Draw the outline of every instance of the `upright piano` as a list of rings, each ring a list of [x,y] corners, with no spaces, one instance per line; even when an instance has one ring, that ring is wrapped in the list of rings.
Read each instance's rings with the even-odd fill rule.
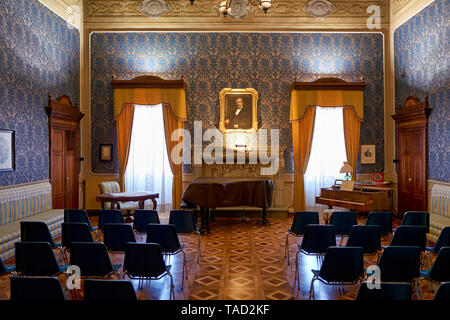
[[[367,212],[381,210],[392,210],[392,196],[393,188],[388,185],[382,185],[370,184],[356,183],[353,191],[349,191],[341,190],[340,185],[336,184],[330,187],[325,188],[321,188],[321,192],[319,196],[316,197],[316,203],[321,204],[328,205],[331,210],[333,206],[340,207],[359,212]]]

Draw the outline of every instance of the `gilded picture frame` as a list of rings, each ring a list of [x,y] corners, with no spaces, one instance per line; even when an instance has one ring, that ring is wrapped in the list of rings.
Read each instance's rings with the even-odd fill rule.
[[[240,89],[224,88],[219,92],[220,106],[220,116],[219,129],[223,134],[240,132],[245,133],[251,133],[258,130],[257,111],[258,92],[252,88]]]

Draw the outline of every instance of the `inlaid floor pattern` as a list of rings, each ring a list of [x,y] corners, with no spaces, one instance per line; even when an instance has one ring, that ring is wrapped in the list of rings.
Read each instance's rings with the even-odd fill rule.
[[[287,231],[291,225],[293,216],[285,218],[270,218],[271,226],[261,226],[256,223],[257,219],[252,217],[249,221],[231,217],[221,217],[212,222],[212,234],[201,236],[201,256],[200,263],[196,264],[197,244],[197,235],[179,235],[180,242],[185,244],[185,250],[187,257],[188,279],[183,292],[181,288],[182,254],[170,258],[167,264],[172,264],[172,273],[174,277],[176,299],[206,300],[210,299],[231,300],[259,300],[308,299],[308,293],[312,276],[311,269],[317,269],[316,258],[299,254],[300,278],[300,291],[294,286],[295,254],[298,242],[302,238],[289,237],[290,262],[289,267],[284,259],[285,240]],[[139,299],[169,299],[169,277],[156,281],[144,282],[144,287],[138,290],[138,280],[132,281]],[[339,294],[336,288],[315,281],[316,299],[329,300],[350,300],[356,297],[358,286],[344,286],[344,294]],[[9,276],[0,276],[0,299],[9,299]],[[123,264],[123,254],[114,253],[110,255],[113,264]],[[424,299],[432,299],[434,294],[428,291],[428,286],[422,282]],[[365,256],[365,266],[376,264],[376,256]],[[167,223],[167,214],[160,213],[161,223]],[[146,235],[137,235],[137,242],[145,242]],[[65,277],[60,275],[61,284],[65,286]],[[359,224],[364,223],[366,217],[359,217]],[[391,238],[383,239],[383,244],[387,245]],[[81,288],[79,298],[84,295]],[[75,299],[74,295],[70,294],[70,299]],[[341,237],[337,237],[338,245]],[[95,218],[92,224],[96,224]]]

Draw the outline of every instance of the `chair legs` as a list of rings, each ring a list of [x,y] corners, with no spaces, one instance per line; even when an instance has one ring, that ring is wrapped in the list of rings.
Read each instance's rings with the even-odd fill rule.
[[[289,257],[289,231],[286,236],[285,249],[285,253],[284,258],[285,260],[287,255],[287,262],[288,266],[290,264]]]
[[[199,262],[201,254],[201,247],[200,242],[201,240],[200,233],[198,233],[198,245],[197,260],[197,264],[199,264]]]
[[[186,261],[186,255],[184,251],[185,250],[180,251],[183,253],[183,264],[182,269],[183,267],[182,272],[182,291],[184,291],[184,277],[186,274],[186,280],[188,280],[187,266]]]
[[[172,300],[172,297],[174,301],[175,299],[174,286],[173,282],[173,278],[170,272],[166,273],[169,275],[170,279],[170,293],[169,300]]]
[[[298,261],[298,257],[299,251],[296,252],[295,269],[295,273],[294,286],[294,290],[297,282],[297,291],[301,290],[300,289],[300,278],[298,273],[299,271]]]
[[[315,274],[312,278],[310,286],[309,295],[309,299],[312,300],[310,299],[315,299],[314,285],[314,281],[317,280],[317,276],[316,278]]]

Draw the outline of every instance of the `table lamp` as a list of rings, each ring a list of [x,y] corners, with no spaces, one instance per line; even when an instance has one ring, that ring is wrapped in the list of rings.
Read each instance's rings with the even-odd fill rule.
[[[344,173],[346,174],[345,177],[346,180],[350,180],[351,176],[351,173],[353,173],[353,169],[352,168],[348,163],[349,162],[345,161],[343,166],[341,167],[340,172],[340,173]]]

